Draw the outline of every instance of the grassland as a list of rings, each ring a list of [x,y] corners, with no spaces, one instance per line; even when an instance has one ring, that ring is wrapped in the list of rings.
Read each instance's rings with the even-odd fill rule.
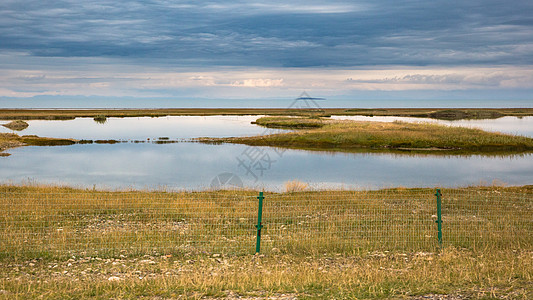
[[[180,109],[82,109],[78,110],[74,109],[70,110],[60,109],[0,109],[0,120],[33,120],[37,119],[50,120],[68,120],[83,117],[92,118],[101,117],[155,117],[189,115],[197,115],[201,116],[214,115],[307,115],[311,114],[325,116],[330,115],[352,115],[375,116],[393,116],[416,117],[434,118],[443,119],[473,119],[496,118],[506,116],[515,116],[520,117],[533,115],[533,108],[504,108],[482,109],[454,109],[432,108],[406,108],[398,109],[394,108],[380,109],[362,109],[330,108],[309,110],[303,109],[290,109],[278,108],[266,109],[258,108],[236,109],[232,108],[224,109],[188,109],[184,108]]]
[[[257,206],[257,191],[210,191],[196,192],[124,191],[116,192],[41,186],[4,186],[0,187],[0,298],[47,298],[51,299],[108,298],[271,299],[344,299],[369,298],[446,299],[486,299],[497,298],[530,299],[533,294],[533,242],[531,218],[533,187],[479,187],[443,190],[444,249],[438,249],[436,241],[434,189],[393,189],[377,191],[305,191],[294,193],[265,193],[262,254],[254,256]]]
[[[218,299],[271,299],[281,300],[304,299],[509,299],[532,299],[531,273],[532,269],[531,251],[510,251],[477,253],[447,247],[443,252],[397,253],[374,252],[361,256],[328,255],[320,257],[311,257],[287,255],[233,257],[193,256],[180,257],[163,254],[157,255],[153,254],[138,258],[125,255],[116,258],[104,259],[97,257],[77,257],[66,260],[32,260],[12,262],[0,262],[0,299]]]
[[[224,138],[200,138],[199,141],[209,143],[237,143],[255,146],[270,146],[300,149],[336,151],[371,151],[388,152],[392,151],[452,154],[493,153],[519,153],[533,150],[533,139],[526,137],[482,131],[484,130],[422,123],[391,122],[393,123],[377,122],[339,121],[320,118],[286,117],[267,117],[256,120],[257,124],[273,128],[298,129],[313,127],[312,129],[300,130],[293,132],[261,136]]]
[[[190,192],[146,191],[102,191],[61,187],[2,185],[0,189],[0,299],[75,299],[86,298],[109,299],[176,299],[337,299],[384,298],[419,299],[533,299],[533,224],[531,220],[533,187],[479,187],[443,190],[444,247],[439,249],[436,239],[434,189],[395,189],[376,191],[305,191],[290,193],[266,193],[264,212],[262,255],[254,255],[257,214],[257,191],[212,191]],[[361,148],[379,151],[421,151],[454,153],[502,151],[502,147],[527,151],[531,138],[524,142],[515,137],[494,135],[476,131],[444,131],[441,127],[418,128],[405,123],[347,124],[314,118],[303,120],[285,119],[259,119],[259,125],[279,128],[304,129],[288,135],[303,136],[301,144],[278,144],[285,147],[308,148],[310,141],[320,149],[350,151],[359,147],[350,146],[354,138],[352,131],[365,133],[370,144]],[[26,145],[71,144],[75,141],[0,134],[0,149]],[[474,144],[473,148],[434,144],[433,133],[454,143]],[[415,144],[395,143],[399,132]],[[377,136],[386,144],[372,144]]]

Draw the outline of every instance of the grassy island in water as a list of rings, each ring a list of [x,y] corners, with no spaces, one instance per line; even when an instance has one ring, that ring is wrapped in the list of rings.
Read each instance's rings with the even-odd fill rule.
[[[422,123],[390,122],[369,122],[330,120],[326,118],[282,117],[265,117],[257,120],[256,124],[271,128],[296,129],[291,132],[268,135],[245,137],[217,138],[200,138],[198,141],[212,143],[236,143],[254,146],[270,146],[300,149],[356,152],[361,151],[394,151],[443,152],[447,154],[519,153],[533,151],[533,138],[492,132],[488,132],[478,129]]]

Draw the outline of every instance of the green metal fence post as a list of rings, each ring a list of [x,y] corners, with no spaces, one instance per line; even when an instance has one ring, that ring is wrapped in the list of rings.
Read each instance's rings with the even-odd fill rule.
[[[442,222],[441,203],[441,197],[442,195],[440,189],[436,189],[436,191],[435,195],[437,199],[437,219],[435,222],[437,223],[438,227],[438,239],[439,247],[442,247]]]
[[[256,253],[259,253],[260,251],[261,231],[262,227],[263,229],[262,220],[262,209],[264,196],[263,198],[263,192],[260,192],[258,197],[257,197],[259,201],[258,212],[258,223],[256,226],[257,230],[256,249]]]

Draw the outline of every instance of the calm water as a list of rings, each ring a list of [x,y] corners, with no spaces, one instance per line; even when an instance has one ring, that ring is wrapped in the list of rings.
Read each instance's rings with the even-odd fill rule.
[[[356,154],[315,152],[296,150],[284,150],[266,147],[257,148],[240,145],[209,145],[185,142],[175,144],[125,143],[110,145],[78,145],[59,147],[26,147],[8,150],[11,156],[0,158],[0,183],[32,182],[103,188],[157,188],[163,186],[174,189],[200,189],[209,188],[213,179],[221,173],[232,173],[241,179],[245,186],[280,190],[285,182],[296,179],[307,183],[316,188],[375,188],[401,186],[410,187],[443,187],[488,184],[502,182],[513,185],[533,184],[533,154],[497,157],[477,156],[448,156],[380,154]],[[186,117],[111,119],[105,124],[97,124],[91,119],[77,119],[73,121],[30,121],[30,127],[20,133],[46,136],[97,139],[142,139],[166,136],[172,139],[179,139],[203,136],[227,136],[259,134],[265,130],[249,123],[257,116],[216,117]],[[531,118],[515,119],[514,128],[512,120],[473,121],[478,126],[483,123],[497,131],[519,132],[531,136],[531,131],[522,131],[522,121],[531,122]]]
[[[465,157],[405,156],[386,154],[335,154],[288,150],[280,155],[272,148],[260,148],[270,155],[271,164],[264,163],[262,176],[257,164],[249,173],[243,166],[251,166],[243,153],[251,148],[241,145],[207,145],[195,143],[161,144],[78,145],[63,147],[27,147],[11,150],[12,156],[0,160],[0,176],[3,182],[34,182],[72,185],[84,187],[117,188],[156,188],[162,186],[178,189],[208,189],[214,177],[224,172],[236,174],[246,186],[280,190],[286,181],[297,179],[317,188],[373,188],[399,186],[411,187],[424,186],[460,186],[476,184],[489,184],[495,181],[516,185],[531,184],[533,177],[533,155],[505,157],[487,157],[477,156]],[[238,158],[246,162],[240,166]]]
[[[261,116],[170,116],[157,118],[144,117],[134,118],[108,118],[104,124],[99,124],[91,118],[78,118],[74,120],[60,121],[34,120],[26,121],[30,126],[25,130],[17,132],[22,135],[34,135],[61,138],[88,139],[114,139],[133,140],[156,139],[160,137],[168,137],[172,139],[187,139],[206,136],[213,137],[221,137],[255,135],[265,132],[265,128],[250,124]],[[393,117],[339,116],[332,116],[331,119],[341,119],[363,121],[392,122],[397,120],[408,122],[427,122],[447,125],[479,128],[485,130],[515,134],[533,137],[533,117],[518,118],[514,117],[506,117],[490,120],[467,120],[449,121],[424,118]],[[12,132],[12,131],[0,125],[0,132]],[[268,129],[268,133],[284,131]],[[0,124],[6,124],[10,121],[0,121]]]
[[[160,137],[167,137],[171,139],[188,139],[196,137],[221,137],[255,135],[263,133],[266,129],[250,123],[261,116],[172,116],[156,118],[145,117],[133,118],[108,118],[104,124],[97,123],[91,118],[77,118],[73,120],[61,121],[33,120],[27,121],[30,127],[16,133],[23,135],[34,135],[61,138],[90,139],[144,140],[148,139],[156,139]],[[0,132],[12,132],[12,131],[0,125]],[[0,121],[1,125],[10,121]]]

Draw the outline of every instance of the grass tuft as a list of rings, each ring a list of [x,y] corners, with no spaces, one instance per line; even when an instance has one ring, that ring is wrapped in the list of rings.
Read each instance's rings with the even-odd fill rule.
[[[107,121],[107,117],[104,115],[98,115],[93,118],[93,120],[97,123],[101,124],[105,124]]]
[[[289,181],[285,182],[284,187],[285,192],[289,193],[298,192],[302,192],[308,189],[309,187],[310,186],[306,183],[302,182],[298,180],[291,180],[293,181]]]
[[[26,129],[29,125],[29,124],[21,120],[16,120],[6,124],[1,125],[9,129],[19,131]]]

